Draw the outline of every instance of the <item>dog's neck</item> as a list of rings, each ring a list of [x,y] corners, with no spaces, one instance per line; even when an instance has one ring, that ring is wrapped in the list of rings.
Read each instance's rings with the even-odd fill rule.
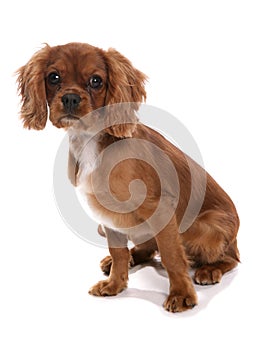
[[[99,152],[99,146],[101,135],[99,134],[89,133],[85,130],[71,128],[68,130],[69,140],[69,149],[75,159],[80,165],[80,167],[89,168],[88,171],[91,171],[98,156]]]
[[[96,169],[102,160],[102,151],[107,147],[118,140],[104,131],[96,133],[91,130],[82,129],[78,128],[68,128],[69,142],[69,150],[79,167],[79,176],[78,181],[80,182],[91,173]]]

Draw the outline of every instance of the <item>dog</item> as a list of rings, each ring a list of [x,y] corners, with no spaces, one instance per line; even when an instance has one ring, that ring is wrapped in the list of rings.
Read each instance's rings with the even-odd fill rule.
[[[237,234],[239,226],[238,214],[231,199],[209,174],[205,170],[162,135],[139,121],[137,115],[140,104],[146,99],[145,84],[147,76],[136,69],[128,59],[114,49],[105,50],[83,43],[70,43],[65,45],[51,47],[47,45],[35,53],[29,61],[17,71],[18,90],[21,97],[21,118],[25,128],[40,130],[45,127],[48,117],[55,127],[65,129],[69,135],[68,175],[73,185],[79,188],[86,201],[88,208],[99,223],[98,232],[107,238],[110,255],[101,261],[102,271],[109,275],[106,280],[100,281],[91,288],[89,293],[98,296],[109,296],[118,294],[127,287],[129,266],[150,262],[158,252],[161,257],[161,262],[168,274],[170,285],[169,293],[163,305],[168,312],[180,312],[193,308],[197,303],[197,296],[189,272],[189,266],[195,268],[193,279],[195,283],[202,285],[214,284],[220,282],[222,275],[236,266],[239,261],[239,252],[237,246]],[[134,247],[128,250],[128,239],[133,241]],[[190,215],[186,220],[185,215],[188,208]],[[110,162],[116,163],[112,169]],[[185,217],[187,224],[182,225]],[[188,205],[192,197],[192,206]]]

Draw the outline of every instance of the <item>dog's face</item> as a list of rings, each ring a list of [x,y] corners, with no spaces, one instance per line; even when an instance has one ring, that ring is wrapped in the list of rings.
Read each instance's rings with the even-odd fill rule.
[[[62,49],[54,47],[50,52],[49,59],[49,63],[45,72],[45,80],[46,96],[50,110],[50,119],[55,126],[60,127],[68,126],[75,121],[85,116],[94,109],[97,109],[105,105],[105,101],[107,89],[108,78],[106,65],[100,50],[93,50],[91,46],[86,45],[80,46],[77,45],[73,47],[71,45]]]
[[[35,54],[27,64],[18,70],[18,76],[19,88],[22,99],[21,117],[25,127],[39,130],[45,127],[48,113],[47,104],[49,108],[49,118],[56,127],[68,128],[92,111],[108,105],[124,102],[132,102],[130,110],[125,111],[127,122],[133,124],[117,125],[109,128],[109,133],[119,137],[129,136],[132,126],[136,121],[134,110],[138,109],[138,105],[146,96],[144,88],[145,75],[133,67],[129,60],[113,49],[106,51],[87,44],[71,43],[66,45],[51,47],[47,45]]]

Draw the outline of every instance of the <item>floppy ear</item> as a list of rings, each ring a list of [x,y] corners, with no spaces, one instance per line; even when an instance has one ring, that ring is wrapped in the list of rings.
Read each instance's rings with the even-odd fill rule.
[[[145,81],[147,78],[143,73],[133,67],[130,61],[119,53],[119,52],[113,49],[109,49],[105,54],[108,74],[108,84],[105,105],[110,106],[107,110],[107,122],[111,125],[106,131],[113,136],[121,138],[126,137],[131,137],[136,125],[138,119],[135,113],[138,109],[141,102],[146,99],[146,92],[144,88]],[[112,106],[112,105],[121,103],[121,105]]]
[[[50,48],[47,44],[44,48],[35,53],[27,64],[22,67],[16,72],[18,76],[17,80],[18,84],[18,90],[20,94],[22,103],[20,115],[23,122],[24,127],[29,129],[33,129],[40,130],[44,128],[46,124],[47,120],[47,114],[48,114],[46,98],[45,85],[45,80],[44,73],[48,58],[50,49]]]

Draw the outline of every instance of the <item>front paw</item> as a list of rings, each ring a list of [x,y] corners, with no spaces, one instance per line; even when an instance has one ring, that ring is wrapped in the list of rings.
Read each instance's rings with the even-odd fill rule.
[[[100,281],[91,288],[90,287],[89,294],[97,296],[112,296],[116,295],[121,292],[121,291],[127,287],[127,283],[118,283],[117,281],[109,279],[101,281]]]
[[[178,312],[187,311],[185,310],[192,309],[196,304],[197,306],[197,297],[195,293],[196,292],[185,295],[182,295],[171,293],[170,294],[165,301],[163,305],[166,311],[173,312],[173,313]]]

